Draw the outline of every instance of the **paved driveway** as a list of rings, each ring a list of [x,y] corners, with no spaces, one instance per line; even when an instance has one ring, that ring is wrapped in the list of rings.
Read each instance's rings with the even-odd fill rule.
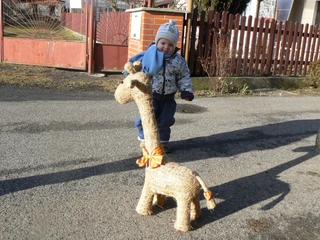
[[[176,115],[176,123],[172,129],[172,153],[170,159],[199,172],[215,196],[218,204],[216,210],[211,213],[205,208],[205,200],[201,196],[202,217],[193,223],[195,230],[185,233],[176,232],[173,227],[176,209],[174,200],[169,198],[167,208],[155,210],[156,214],[148,217],[138,215],[134,210],[142,189],[144,178],[144,170],[138,168],[134,161],[141,155],[132,121],[139,115],[135,103],[119,105],[110,94],[102,92],[75,92],[17,88],[0,86],[0,239],[182,239],[320,239],[320,158],[314,146],[316,133],[320,127],[320,97],[306,96],[199,98],[190,103],[178,99],[178,111]]]

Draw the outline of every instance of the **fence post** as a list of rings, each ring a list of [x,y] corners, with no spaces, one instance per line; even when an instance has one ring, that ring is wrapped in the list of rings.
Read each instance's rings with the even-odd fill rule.
[[[4,52],[3,43],[3,22],[4,24],[3,17],[3,7],[2,0],[0,0],[0,62],[3,62],[3,50]]]

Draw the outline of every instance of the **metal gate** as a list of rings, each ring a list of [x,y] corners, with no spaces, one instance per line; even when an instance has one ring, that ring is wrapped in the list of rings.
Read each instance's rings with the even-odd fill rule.
[[[94,63],[94,67],[96,71],[122,71],[124,65],[128,59],[128,43],[129,27],[130,13],[126,12],[99,12],[99,8],[96,8],[95,27],[95,34],[94,57],[93,55]]]
[[[68,14],[64,2],[53,0],[48,1],[20,0],[1,0],[0,5],[3,13],[0,18],[0,30],[1,61],[6,62],[22,64],[35,65],[86,70],[87,68],[87,30],[88,14],[82,11],[74,15]]]
[[[86,70],[90,73],[97,71],[121,71],[124,65],[127,61],[128,51],[128,40],[129,22],[130,14],[126,12],[106,12],[106,10],[95,6],[95,0],[90,0],[86,1],[86,5],[81,9],[72,9],[71,13],[64,1],[54,0],[0,0],[0,9],[3,13],[0,17],[0,62],[4,62],[33,65],[37,65],[53,67]]]

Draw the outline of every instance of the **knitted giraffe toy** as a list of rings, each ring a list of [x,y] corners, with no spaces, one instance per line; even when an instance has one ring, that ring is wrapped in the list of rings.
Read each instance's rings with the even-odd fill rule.
[[[161,146],[159,134],[155,117],[153,110],[152,99],[152,87],[150,81],[152,75],[141,72],[141,62],[135,62],[133,63],[127,62],[124,68],[129,74],[117,88],[115,92],[115,97],[118,102],[122,104],[135,101],[138,107],[144,131],[145,141],[145,148],[143,148],[143,156],[137,160],[137,164],[141,167],[146,166],[145,180],[144,185],[140,199],[136,208],[137,212],[142,215],[153,215],[152,206],[153,197],[159,195],[166,196],[170,196],[176,199],[177,203],[177,207],[176,220],[174,226],[177,231],[187,231],[191,229],[190,221],[198,218],[201,214],[199,198],[199,193],[201,186],[204,191],[204,195],[207,200],[207,205],[208,209],[214,209],[216,205],[212,194],[208,189],[203,181],[198,174],[185,167],[173,162],[169,162]]]

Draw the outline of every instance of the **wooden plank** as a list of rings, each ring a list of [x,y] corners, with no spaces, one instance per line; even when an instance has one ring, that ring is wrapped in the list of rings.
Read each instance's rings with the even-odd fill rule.
[[[320,50],[320,36],[319,32],[317,32],[315,33],[316,37],[316,42],[317,42],[315,50],[315,60],[313,61],[318,61],[318,54]]]
[[[242,56],[243,50],[244,44],[243,46],[245,30],[246,18],[247,17],[243,16],[241,18],[240,31],[239,46],[237,55],[237,59],[236,74],[239,75],[240,73],[241,66],[242,60]]]
[[[314,29],[312,33],[312,43],[310,51],[310,62],[313,62],[317,60],[315,59],[314,58],[315,52],[315,48],[316,42],[317,36],[316,38],[318,31],[318,25],[316,25],[315,24]]]
[[[217,59],[216,55],[217,51],[217,47],[219,43],[219,35],[220,15],[216,13],[215,16],[213,24],[213,35],[212,44],[211,57],[212,63],[210,67],[210,72],[212,75],[212,76],[216,75],[216,70],[217,62],[216,64]]]
[[[255,64],[254,73],[257,74],[258,74],[259,65],[261,58],[261,48],[262,38],[264,22],[264,18],[260,18],[259,23],[257,45],[256,44]]]
[[[284,71],[284,75],[290,75],[287,70],[288,70],[289,60],[290,54],[292,53],[292,49],[291,47],[293,39],[294,24],[291,22],[289,25],[288,35],[287,40],[288,38],[287,45],[287,46],[285,50],[285,54]]]
[[[222,13],[223,18],[223,22],[226,24],[228,21],[228,24],[227,25],[224,25],[227,30],[226,35],[226,39],[225,43],[226,45],[224,46],[229,46],[231,45],[231,41],[232,33],[231,35],[234,25],[233,26],[234,19],[234,15],[230,14],[231,15],[223,14]]]
[[[294,60],[295,54],[297,50],[296,49],[298,34],[298,29],[299,25],[297,22],[294,27],[293,38],[292,46],[290,56],[290,62],[289,60],[290,65],[288,71],[289,71],[289,75],[292,75],[294,70],[293,68],[294,64]]]
[[[200,17],[199,31],[198,42],[198,61],[196,63],[196,67],[195,69],[197,74],[199,74],[201,71],[201,64],[199,60],[202,59],[203,59],[203,51],[204,49],[203,44],[205,24],[205,16],[206,12],[204,11],[202,11]]]
[[[279,58],[280,62],[279,67],[279,72],[281,75],[284,74],[283,67],[284,69],[285,50],[286,52],[287,44],[287,39],[288,27],[288,23],[286,20],[284,24],[284,29],[282,33],[282,37],[280,53]]]
[[[302,24],[301,24],[298,31],[297,36],[297,48],[295,56],[294,74],[295,75],[297,75],[298,71],[299,61],[301,50],[301,44],[303,36],[303,29],[304,25]]]
[[[307,34],[309,26],[309,24],[306,24],[304,30],[302,34],[303,34],[302,45],[300,57],[300,61],[298,73],[300,76],[302,73],[303,66],[304,62],[305,52],[307,37]]]
[[[241,15],[237,14],[235,19],[234,24],[232,38],[232,42],[230,54],[231,54],[230,68],[230,72],[231,74],[235,73],[235,57],[237,49],[238,36],[239,26],[239,22],[240,16]],[[229,16],[231,16],[230,14]],[[230,30],[230,27],[229,28]]]
[[[196,47],[199,47],[197,46],[196,45],[196,41],[197,25],[198,11],[196,8],[193,13],[192,19],[191,32],[190,37],[191,35],[189,54],[189,63],[188,63],[191,74],[193,74],[195,70],[195,62],[197,61],[196,56]],[[188,51],[188,50],[189,49],[185,50]]]
[[[231,36],[231,32],[233,27],[233,15],[229,15],[224,12],[221,15],[221,28],[220,26],[221,32],[221,37],[218,45],[216,50],[217,54],[216,74],[221,76],[222,66],[222,57],[225,57],[229,59],[230,55],[229,52],[231,39],[230,41]],[[228,55],[229,56],[221,56],[224,54],[222,53],[226,51],[226,49],[228,53],[223,53]],[[217,14],[220,15],[220,13]]]
[[[219,44],[219,40],[221,36],[220,33],[219,28],[220,30],[220,14],[216,13],[215,16],[213,24],[213,32],[212,47],[211,56],[212,64],[210,67],[210,71],[212,75],[213,76],[217,74],[217,47]]]
[[[204,59],[205,59],[211,62],[210,57],[211,54],[210,54],[212,43],[211,44],[212,33],[212,29],[213,15],[213,11],[209,11],[207,17],[207,22],[205,30],[205,37],[206,37],[204,49]]]
[[[247,25],[245,33],[246,35],[244,49],[244,58],[243,63],[242,74],[244,74],[248,73],[247,69],[249,53],[249,48],[251,32],[252,24],[252,16],[249,16],[248,19]]]
[[[266,69],[266,73],[268,76],[271,72],[271,66],[273,53],[275,41],[275,35],[276,23],[275,19],[272,19],[270,23],[269,40],[268,45],[267,56]]]
[[[277,37],[275,51],[274,58],[273,71],[273,75],[276,75],[278,73],[277,68],[278,70],[279,61],[279,57],[280,45],[282,33],[282,26],[283,22],[281,20],[278,24]]]
[[[250,54],[249,71],[249,75],[251,75],[253,74],[254,60],[256,59],[254,59],[256,47],[256,37],[258,26],[258,18],[255,18],[254,20],[254,24],[252,36],[250,50]]]
[[[264,74],[264,70],[266,61],[266,56],[268,36],[269,30],[269,25],[270,21],[268,18],[265,22],[263,32],[263,33],[262,50],[260,68],[260,74]]]
[[[308,38],[307,42],[306,55],[305,63],[304,61],[303,75],[306,75],[306,73],[310,59],[309,61],[309,58],[311,46],[312,35],[314,26],[312,24],[310,27],[310,30],[307,35],[307,40]]]
[[[228,41],[228,20],[230,19],[231,21],[230,25],[231,23],[232,25],[232,20],[234,19],[230,18],[228,18],[228,16],[224,11],[221,15],[219,12],[215,14],[220,17],[218,18],[221,18],[221,25],[216,27],[220,28],[220,32],[221,38],[220,42],[224,44],[229,44]]]
[[[238,43],[238,39],[240,24],[240,15],[238,14],[236,14],[234,23],[233,34],[232,41],[231,56],[230,69],[230,73],[233,74],[235,73],[236,65],[236,58]]]

